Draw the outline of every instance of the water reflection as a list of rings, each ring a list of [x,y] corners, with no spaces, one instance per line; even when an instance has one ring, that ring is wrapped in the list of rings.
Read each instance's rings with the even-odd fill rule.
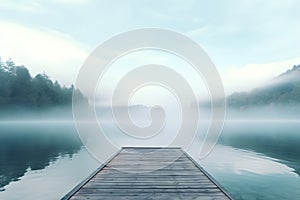
[[[300,123],[262,122],[251,122],[226,122],[220,142],[208,157],[203,160],[198,160],[205,168],[211,174],[237,199],[298,199],[300,195],[300,149],[296,147],[300,144]],[[82,146],[72,123],[68,125],[62,123],[54,124],[18,124],[0,124],[0,183],[6,190],[0,193],[0,199],[58,199],[64,195],[93,171],[100,164],[90,156]],[[192,147],[189,152],[195,159],[199,154],[202,135]],[[134,144],[123,137],[112,135],[122,144]],[[106,124],[108,130],[115,134],[114,126]],[[49,190],[55,191],[49,195]],[[206,129],[204,124],[201,128]]]
[[[239,121],[237,122],[234,121],[226,123],[221,137],[220,139],[220,143],[226,145],[234,147],[240,149],[244,149],[254,151],[258,153],[261,153],[270,157],[276,159],[280,162],[285,164],[294,169],[295,173],[300,174],[300,150],[299,146],[300,142],[300,123],[296,121],[289,121],[291,122],[283,121]]]
[[[224,186],[235,199],[300,199],[300,180],[299,176],[300,168],[300,150],[298,147],[300,143],[300,123],[297,121],[226,121],[219,143],[214,149],[209,156],[202,160],[198,160],[210,174],[212,174],[219,183]],[[201,142],[193,147],[189,152],[197,159],[197,151]]]
[[[284,164],[273,158],[250,151],[246,150],[238,149],[226,146],[221,145],[217,145],[216,147],[208,157],[201,161],[205,165],[211,170],[221,170],[225,171],[229,173],[238,174],[251,173],[259,175],[268,175],[283,174],[287,174],[292,175],[298,177],[298,176],[294,171],[294,169]]]
[[[212,174],[217,181],[236,199],[298,199],[300,196],[300,177],[295,173],[294,169],[276,159],[251,151],[234,148],[229,146],[217,145],[208,157],[203,160],[198,160],[210,174]],[[197,159],[196,155],[193,156]]]
[[[13,181],[17,181],[28,171],[32,171],[44,169],[47,166],[52,162],[56,160],[61,156],[72,156],[79,151],[81,147],[81,143],[72,124],[67,125],[65,124],[55,124],[49,123],[45,124],[39,123],[34,124],[30,123],[20,124],[12,123],[2,124],[0,126],[0,188],[2,188]]]

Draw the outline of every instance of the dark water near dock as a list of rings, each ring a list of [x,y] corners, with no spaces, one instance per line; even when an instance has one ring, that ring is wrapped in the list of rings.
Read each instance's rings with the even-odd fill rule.
[[[211,154],[203,160],[199,160],[206,170],[212,174],[218,182],[222,184],[236,199],[300,199],[300,193],[300,132],[300,123],[296,121],[230,121],[225,124],[223,132],[218,144]],[[79,139],[72,123],[0,123],[0,199],[59,199],[93,171],[100,165],[85,149]],[[197,159],[198,147],[197,141],[188,152]]]

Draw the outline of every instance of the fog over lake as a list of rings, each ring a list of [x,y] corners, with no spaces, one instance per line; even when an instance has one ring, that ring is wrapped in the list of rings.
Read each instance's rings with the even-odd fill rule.
[[[199,159],[199,152],[203,141],[203,137],[209,124],[207,119],[200,118],[199,129],[196,138],[188,152],[236,199],[250,199],[254,198],[263,199],[289,199],[300,195],[300,161],[300,151],[298,147],[300,140],[300,124],[297,118],[297,112],[289,118],[274,118],[274,110],[267,115],[264,109],[261,116],[255,109],[253,115],[232,111],[234,117],[226,119],[222,133],[218,143],[210,154],[203,159]],[[0,199],[35,199],[39,198],[48,199],[58,199],[67,193],[100,165],[81,143],[74,124],[69,114],[64,115],[60,114],[55,118],[46,117],[37,119],[35,115],[29,116],[18,121],[1,121],[0,126],[0,184],[1,190]],[[153,138],[149,141],[141,142],[122,133],[111,120],[107,120],[102,125],[109,139],[114,143],[121,146],[148,145],[166,145],[171,138],[172,132],[162,137]],[[132,118],[139,125],[149,125],[148,107],[138,106],[130,108]],[[172,126],[176,130],[177,125],[171,122],[164,127],[169,131],[168,126]],[[105,112],[101,109],[103,116],[110,116],[109,109]],[[277,110],[276,114],[284,113],[284,111]],[[49,190],[57,192],[49,194]],[[35,186],[39,187],[38,191]]]
[[[300,21],[300,0],[260,1],[256,0],[234,1],[204,1],[191,0],[183,1],[166,0],[162,1],[60,0],[1,0],[0,9],[0,200],[60,200],[123,147],[179,146],[198,162],[235,200],[255,200],[300,199]],[[207,196],[216,190],[209,185],[205,185]],[[189,187],[183,182],[185,191],[195,191]],[[152,193],[146,192],[143,196],[151,198]],[[175,190],[167,189],[164,197]],[[192,171],[183,173],[193,177]],[[140,188],[146,188],[143,182]],[[162,165],[168,160],[163,160]]]

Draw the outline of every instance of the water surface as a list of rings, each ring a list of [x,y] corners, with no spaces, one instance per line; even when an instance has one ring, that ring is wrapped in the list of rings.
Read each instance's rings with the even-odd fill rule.
[[[229,121],[225,124],[223,132],[218,144],[209,156],[202,160],[197,157],[201,143],[200,139],[194,143],[189,152],[235,199],[300,199],[300,150],[298,146],[300,142],[300,124],[296,121]],[[98,167],[99,163],[90,155],[82,145],[72,123],[0,123],[0,199],[58,199],[62,197]]]

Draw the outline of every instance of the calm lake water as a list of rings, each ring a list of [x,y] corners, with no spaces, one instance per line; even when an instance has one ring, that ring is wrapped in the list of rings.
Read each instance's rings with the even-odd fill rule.
[[[195,142],[189,152],[235,199],[300,199],[300,123],[296,121],[230,121],[225,124],[223,132],[218,144],[209,156],[202,160],[197,157],[200,143]],[[70,123],[0,123],[0,199],[59,199],[67,193],[100,165],[86,150],[82,145],[77,135],[74,125]]]

